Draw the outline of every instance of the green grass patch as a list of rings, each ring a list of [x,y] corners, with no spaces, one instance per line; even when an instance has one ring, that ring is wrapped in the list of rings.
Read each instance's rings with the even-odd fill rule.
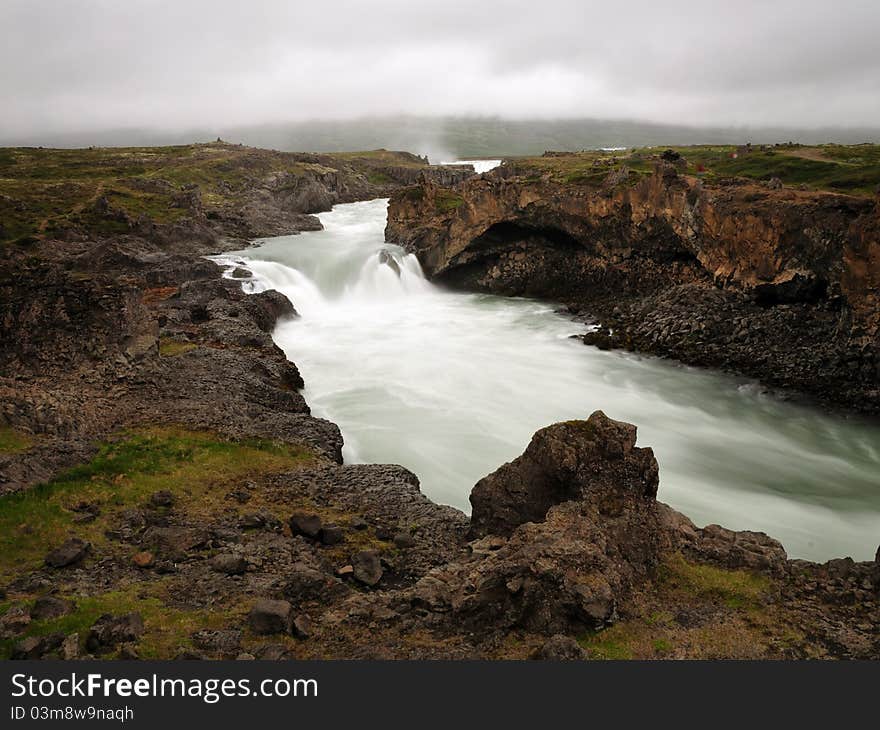
[[[633,651],[629,639],[619,626],[613,626],[602,631],[588,633],[578,638],[578,642],[588,653],[590,658],[605,660],[628,660],[633,658]]]
[[[179,340],[172,338],[165,337],[160,339],[159,346],[160,356],[167,357],[172,357],[177,356],[195,349],[199,346],[194,343]]]
[[[8,426],[0,426],[0,453],[19,453],[27,450],[33,445],[33,437],[29,434],[12,428]]]
[[[55,633],[71,634],[78,633],[81,651],[85,651],[85,642],[89,629],[103,613],[120,615],[136,611],[140,613],[144,621],[145,631],[137,645],[139,655],[144,659],[172,659],[180,649],[192,648],[190,634],[199,629],[219,629],[240,623],[245,613],[245,607],[232,604],[213,610],[187,610],[167,605],[163,599],[165,582],[160,580],[147,583],[135,582],[116,590],[93,596],[64,596],[76,602],[76,609],[63,617],[30,623],[22,636],[43,636]],[[15,643],[21,638],[0,640],[0,659],[8,659]]]
[[[435,198],[435,206],[437,211],[443,213],[451,212],[456,210],[464,204],[464,198],[460,195],[450,190],[441,188],[437,192]]]
[[[757,608],[760,604],[761,595],[770,590],[770,578],[743,570],[724,569],[713,566],[689,562],[680,555],[675,555],[666,560],[658,573],[658,584],[666,589],[700,599],[717,601],[732,609],[742,609]]]

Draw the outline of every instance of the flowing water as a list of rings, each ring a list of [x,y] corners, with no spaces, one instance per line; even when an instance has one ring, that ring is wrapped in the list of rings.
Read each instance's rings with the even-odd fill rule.
[[[314,413],[338,423],[345,439],[345,462],[387,462],[405,465],[419,476],[423,491],[434,500],[468,510],[470,489],[479,478],[521,453],[535,430],[561,420],[585,418],[595,409],[638,425],[639,444],[653,446],[660,465],[660,498],[701,524],[716,522],[734,529],[762,530],[782,541],[791,556],[820,560],[849,555],[856,559],[871,559],[880,539],[880,426],[834,416],[767,397],[755,385],[739,379],[620,352],[601,352],[569,337],[585,329],[544,302],[447,291],[425,280],[415,257],[383,241],[387,200],[340,205],[321,217],[324,231],[263,240],[245,251],[219,258],[231,266],[245,266],[254,276],[242,283],[247,291],[275,288],[289,297],[302,317],[279,323],[274,340],[299,367],[307,385],[304,394]]]

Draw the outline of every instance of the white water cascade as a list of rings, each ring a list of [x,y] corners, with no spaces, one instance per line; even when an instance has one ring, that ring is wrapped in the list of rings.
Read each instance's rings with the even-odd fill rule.
[[[731,528],[761,530],[781,540],[791,556],[820,560],[849,555],[856,559],[872,559],[880,537],[880,427],[857,420],[838,418],[763,395],[758,387],[740,379],[620,352],[602,352],[569,338],[584,327],[542,302],[447,291],[425,280],[416,258],[383,241],[387,200],[340,205],[321,217],[324,231],[263,240],[254,247],[219,259],[233,269],[241,266],[254,274],[242,284],[248,291],[275,288],[290,298],[301,317],[279,323],[274,338],[299,368],[306,382],[305,396],[315,414],[338,423],[345,439],[345,461],[401,463],[419,475],[423,490],[430,498],[467,510],[469,493],[476,480],[522,452],[534,430],[561,420],[584,418],[596,409],[639,426],[639,444],[653,446],[661,467],[660,497],[700,524],[716,522]]]

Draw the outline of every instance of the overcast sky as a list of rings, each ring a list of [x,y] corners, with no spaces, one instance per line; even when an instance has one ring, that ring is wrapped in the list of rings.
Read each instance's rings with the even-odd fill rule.
[[[694,0],[666,2],[659,0],[543,0],[515,1],[323,0],[0,0],[0,131],[4,135],[126,127],[179,128],[402,113],[425,114],[624,118],[699,125],[880,126],[880,0]]]

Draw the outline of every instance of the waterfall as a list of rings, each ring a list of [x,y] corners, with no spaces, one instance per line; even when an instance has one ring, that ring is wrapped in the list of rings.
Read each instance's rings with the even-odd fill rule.
[[[258,241],[253,248],[218,257],[226,276],[240,280],[246,291],[277,289],[291,300],[301,317],[279,322],[273,338],[304,375],[306,398],[314,414],[338,423],[345,439],[345,461],[401,463],[419,476],[423,491],[434,500],[467,510],[470,490],[478,479],[521,453],[535,430],[558,421],[586,417],[595,409],[639,426],[639,444],[653,446],[660,465],[660,497],[699,523],[717,522],[733,529],[760,529],[781,540],[792,556],[822,560],[841,555],[872,559],[880,529],[880,427],[853,419],[843,419],[769,397],[756,384],[728,376],[622,352],[603,352],[570,338],[585,328],[545,302],[448,291],[426,280],[415,257],[383,240],[387,201],[379,200],[337,206],[321,217],[325,230]]]

